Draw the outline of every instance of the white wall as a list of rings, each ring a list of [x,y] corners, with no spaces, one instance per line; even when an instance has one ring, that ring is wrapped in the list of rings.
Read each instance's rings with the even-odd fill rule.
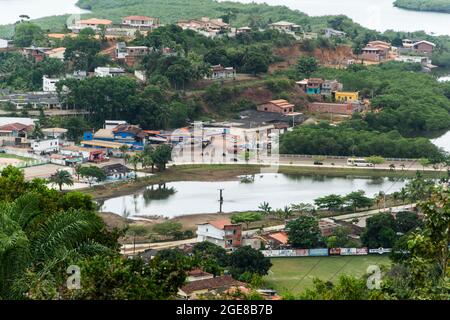
[[[223,240],[225,234],[224,230],[217,229],[217,228],[209,224],[204,224],[206,225],[198,225],[197,230],[197,234],[198,238],[202,237],[203,238],[212,238],[220,240]],[[203,241],[205,240],[200,240]]]

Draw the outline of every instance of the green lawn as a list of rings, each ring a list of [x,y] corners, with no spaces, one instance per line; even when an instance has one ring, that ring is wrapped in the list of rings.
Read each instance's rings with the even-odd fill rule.
[[[301,292],[305,289],[311,287],[313,278],[318,278],[322,280],[336,280],[339,276],[344,274],[359,277],[365,274],[368,266],[373,265],[389,265],[390,261],[387,256],[369,255],[370,256],[332,257],[311,257],[289,258],[278,258],[270,259],[273,265],[268,275],[264,279],[269,286],[281,293],[288,291],[297,294]]]

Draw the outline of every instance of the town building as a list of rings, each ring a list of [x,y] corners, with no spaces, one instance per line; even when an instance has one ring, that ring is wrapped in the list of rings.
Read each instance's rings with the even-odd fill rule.
[[[214,37],[221,33],[226,33],[230,31],[230,25],[226,23],[220,18],[216,19],[212,19],[207,17],[203,17],[199,19],[183,20],[178,21],[177,25],[183,29],[188,29],[193,30],[202,34],[209,37]]]
[[[0,141],[3,146],[9,146],[20,145],[27,142],[28,135],[32,132],[34,125],[28,125],[21,123],[11,123],[5,124],[0,126]]]
[[[34,153],[39,154],[49,154],[59,152],[60,148],[59,141],[58,139],[50,139],[46,140],[38,140],[34,141],[31,143],[31,147]]]
[[[337,91],[339,92],[334,92],[334,97],[335,101],[340,102],[355,102],[359,100],[359,92],[347,92]]]
[[[125,42],[118,42],[116,45],[116,50],[115,57],[120,60],[124,60],[125,62],[128,66],[132,66],[137,62],[143,57],[149,54],[150,50],[150,48],[145,46],[126,46]]]
[[[110,121],[105,123],[105,128],[101,129],[94,133],[92,132],[84,132],[84,141],[86,145],[96,146],[91,143],[98,143],[97,147],[102,147],[101,143],[113,143],[110,145],[103,144],[103,147],[109,147],[114,148],[118,146],[126,145],[135,150],[142,150],[147,141],[147,134],[139,126],[127,124],[120,121]],[[117,125],[114,123],[120,123]]]
[[[64,56],[66,49],[67,48],[61,47],[57,47],[59,48],[54,48],[50,50],[45,51],[45,55],[49,58],[57,59],[61,61],[64,61]]]
[[[333,92],[338,91],[342,91],[344,85],[336,80],[325,80],[318,78],[310,78],[295,82],[297,85],[304,93],[311,95],[315,95],[322,94],[320,95],[330,96]]]
[[[109,67],[96,67],[94,71],[96,76],[101,77],[115,77],[125,75],[125,70],[121,68]]]
[[[251,33],[252,29],[249,27],[240,27],[242,28],[237,28],[236,30],[236,34]]]
[[[395,61],[407,63],[416,63],[421,65],[422,67],[422,71],[426,72],[430,72],[435,68],[438,66],[433,65],[431,60],[430,58],[426,56],[400,55],[395,60]]]
[[[224,67],[220,65],[215,65],[211,67],[211,75],[206,78],[214,80],[225,79],[234,79],[236,76],[236,70],[232,67]]]
[[[118,163],[118,164],[107,165],[102,167],[103,171],[104,170],[107,177],[107,180],[117,180],[130,179],[134,177],[134,173],[126,166],[122,164]]]
[[[286,100],[282,99],[278,100],[273,100],[262,104],[256,107],[258,111],[267,112],[271,112],[284,114],[288,114],[294,112],[295,105],[291,104]]]
[[[389,54],[391,50],[391,44],[383,41],[377,41],[372,41],[367,44],[367,46],[362,49],[361,52],[360,58],[364,60],[375,62],[380,62],[389,59]]]
[[[41,107],[45,109],[63,109],[63,105],[61,104],[57,92],[28,92],[26,93],[12,93],[4,95],[0,95],[0,102],[11,103],[18,110],[20,110],[27,106],[30,106],[34,109]]]
[[[90,18],[92,19],[88,19],[75,21],[75,24],[71,26],[68,26],[69,29],[76,33],[78,33],[82,30],[86,28],[90,28],[94,30],[94,31],[98,31],[102,28],[106,28],[112,25],[112,21],[107,19]]]
[[[313,102],[308,104],[308,111],[314,113],[324,113],[344,115],[350,115],[354,113],[366,111],[367,107],[364,103],[357,101],[355,102],[337,103]]]
[[[47,139],[65,139],[66,135],[67,135],[68,129],[63,128],[59,128],[55,127],[57,128],[48,128],[42,129],[42,133],[44,134],[44,138]]]
[[[134,15],[132,16],[128,16],[123,18],[122,21],[122,25],[134,27],[139,28],[157,28],[160,24],[160,19],[158,18],[149,17],[145,16]]]
[[[57,90],[57,86],[56,86],[59,81],[61,81],[61,79],[59,78],[49,78],[48,76],[44,75],[43,78],[43,91],[46,92],[56,92]]]
[[[336,80],[324,80],[324,81],[322,84],[321,90],[321,94],[326,96],[330,96],[334,93],[332,92],[342,91],[343,89],[343,84],[339,82]]]
[[[206,223],[197,225],[197,242],[201,242],[206,241],[213,243],[223,248],[231,250],[241,246],[242,236],[242,226],[239,224],[234,224],[228,219],[221,220],[213,221]]]
[[[23,55],[37,63],[43,61],[46,56],[46,52],[50,50],[50,48],[42,47],[30,46],[32,47],[27,47],[22,49],[22,53]]]
[[[327,28],[325,29],[324,30],[324,36],[327,38],[333,38],[331,37],[340,38],[344,38],[346,35],[346,33],[341,31],[336,30],[331,28]]]
[[[13,47],[12,42],[11,40],[4,39],[0,39],[0,50],[4,51],[12,48]]]
[[[193,269],[187,272],[187,277],[186,281],[189,282],[204,280],[210,279],[214,278],[214,275],[204,271],[202,269],[198,268],[194,269]]]
[[[290,22],[284,21],[280,21],[268,25],[272,29],[277,30],[282,32],[293,33],[300,31],[300,26],[296,24]]]
[[[432,54],[434,49],[436,46],[437,45],[433,43],[425,40],[420,40],[422,41],[415,42],[412,46],[412,50],[413,50],[418,53],[423,54],[430,55]]]
[[[183,286],[178,290],[178,296],[183,299],[190,300],[195,300],[200,298],[203,296],[211,295],[214,296],[220,295],[228,291],[233,288],[236,288],[242,290],[247,288],[247,284],[243,282],[234,279],[228,275],[216,277],[212,278],[189,282]]]

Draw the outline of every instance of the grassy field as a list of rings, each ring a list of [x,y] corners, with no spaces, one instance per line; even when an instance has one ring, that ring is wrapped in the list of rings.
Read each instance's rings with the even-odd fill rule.
[[[275,258],[271,260],[273,265],[268,275],[264,278],[268,286],[273,288],[280,293],[288,291],[297,295],[307,288],[311,287],[313,283],[313,278],[318,278],[325,281],[329,280],[331,281],[336,280],[339,276],[344,274],[359,277],[365,274],[368,266],[373,265],[389,265],[390,261],[387,256],[369,255],[370,256],[334,257],[315,257],[293,258]]]

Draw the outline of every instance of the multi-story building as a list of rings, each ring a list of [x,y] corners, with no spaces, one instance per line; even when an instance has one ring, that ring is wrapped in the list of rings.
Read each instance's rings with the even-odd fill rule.
[[[127,26],[142,28],[155,28],[159,26],[160,24],[160,19],[158,18],[149,17],[145,16],[134,15],[132,16],[128,16],[123,18],[122,21],[122,25]]]
[[[228,219],[224,219],[197,225],[197,242],[201,242],[206,241],[213,243],[226,249],[233,249],[241,246],[242,236],[242,226],[239,224],[234,224]]]
[[[270,24],[269,27],[272,29],[284,32],[291,33],[300,31],[300,26],[294,23],[289,22],[285,21],[281,21]]]
[[[43,77],[43,91],[46,92],[56,92],[57,90],[57,86],[56,86],[59,81],[61,81],[61,79],[59,78],[50,78],[45,75]]]

